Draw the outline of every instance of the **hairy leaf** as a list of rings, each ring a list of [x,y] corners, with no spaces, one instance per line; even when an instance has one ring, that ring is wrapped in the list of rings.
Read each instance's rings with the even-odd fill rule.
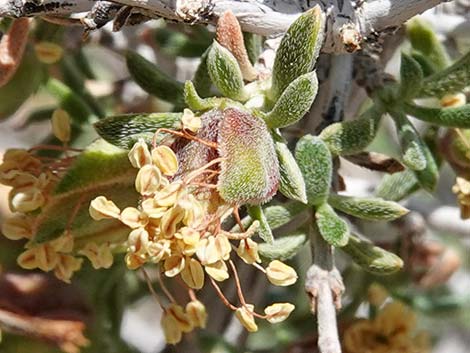
[[[300,169],[294,157],[287,146],[287,145],[281,142],[274,142],[279,163],[280,175],[280,184],[279,191],[285,196],[293,200],[296,200],[303,203],[307,203],[307,199],[305,183]]]
[[[307,241],[307,236],[303,233],[293,233],[295,234],[288,235],[274,239],[273,243],[260,243],[258,247],[258,251],[261,257],[265,258],[269,260],[277,260],[284,261],[289,259],[295,256],[304,245]]]
[[[274,107],[264,118],[269,128],[282,128],[293,124],[300,120],[309,110],[316,96],[318,88],[318,81],[315,71],[300,76],[289,84],[275,104]]]
[[[289,28],[283,38],[277,51],[273,68],[272,85],[270,93],[270,97],[274,103],[281,95],[290,83],[300,76],[311,71],[317,59],[323,41],[324,35],[325,17],[320,8],[317,6],[302,14]]]
[[[376,195],[381,198],[392,201],[398,201],[402,200],[410,195],[419,189],[419,184],[415,175],[411,170],[408,170],[390,175],[386,175],[382,178],[381,182],[377,188]]]
[[[180,127],[181,113],[154,113],[152,114],[133,114],[112,116],[99,121],[94,124],[95,129],[100,136],[108,142],[121,148],[130,149],[139,138],[143,138],[146,142],[150,143],[155,132],[160,128],[176,129]]]
[[[209,75],[207,64],[207,59],[211,46],[201,55],[200,62],[198,66],[194,75],[193,81],[196,91],[203,97],[207,97],[211,95],[211,89],[212,83],[211,79]]]
[[[250,114],[235,108],[228,108],[223,111],[223,118],[219,126],[218,145],[219,154],[223,159],[221,163],[221,170],[218,181],[218,190],[222,198],[229,203],[240,204],[248,203],[253,204],[258,204],[266,202],[271,199],[278,189],[280,176],[278,162],[272,138],[264,122]]]
[[[325,241],[331,245],[337,247],[341,247],[345,246],[348,242],[349,236],[349,229],[345,221],[338,216],[330,205],[326,203],[322,203],[319,207],[316,208],[315,216],[316,222],[319,232]]]
[[[403,154],[403,163],[410,169],[419,171],[425,169],[427,161],[426,158],[425,145],[422,141],[418,133],[414,127],[406,117],[404,113],[399,112],[393,114],[397,128],[399,138]]]
[[[317,136],[306,135],[298,141],[296,148],[295,155],[298,165],[303,175],[305,183],[308,202],[309,205],[320,205],[327,199],[330,189],[332,177],[333,166],[331,153],[325,143]]]
[[[404,215],[409,212],[408,210],[397,203],[390,201],[386,201],[380,198],[362,198],[331,194],[328,199],[328,203],[336,209],[343,212],[356,217],[367,220],[386,220],[388,221],[396,219]]]
[[[248,213],[253,220],[259,221],[259,227],[257,232],[261,239],[270,244],[272,244],[273,240],[273,236],[272,231],[265,215],[262,208],[258,205],[251,205],[247,207]]]
[[[399,91],[399,96],[405,100],[411,99],[416,96],[419,92],[420,87],[424,76],[423,72],[419,63],[410,56],[402,53],[401,57],[400,76],[401,81]]]
[[[181,105],[183,102],[183,84],[175,80],[162,71],[154,64],[135,52],[129,50],[126,53],[126,61],[129,72],[136,83],[145,91],[159,98],[177,105]]]
[[[396,255],[372,244],[371,242],[361,239],[353,235],[350,235],[348,244],[341,249],[349,255],[350,255],[354,262],[360,266],[365,270],[371,273],[379,275],[385,275],[392,274],[400,270],[403,266],[403,261]]]
[[[405,107],[406,113],[424,121],[441,126],[461,128],[470,128],[470,104],[468,104],[454,108],[431,108],[419,106],[412,104],[406,104]]]
[[[207,58],[207,64],[209,75],[212,81],[217,88],[224,96],[235,100],[242,101],[247,98],[245,92],[243,79],[241,71],[237,61],[230,51],[222,46],[216,41],[214,41]]]
[[[379,125],[380,119],[383,113],[381,110],[374,106],[363,113],[359,119],[355,120],[331,124],[323,130],[319,136],[326,144],[333,155],[343,155],[354,154],[362,151],[372,142],[376,135]]]
[[[213,108],[217,105],[216,102],[222,100],[219,98],[201,98],[195,88],[191,81],[186,81],[184,88],[184,98],[187,105],[190,109],[195,110],[208,110]]]

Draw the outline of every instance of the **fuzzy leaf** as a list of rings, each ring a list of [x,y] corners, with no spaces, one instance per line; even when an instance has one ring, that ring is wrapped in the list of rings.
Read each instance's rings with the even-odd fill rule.
[[[227,202],[237,204],[242,204],[246,203],[255,204],[263,203],[271,199],[278,189],[280,176],[278,162],[272,138],[263,120],[248,113],[235,108],[228,108],[223,111],[223,118],[219,126],[218,145],[219,154],[223,159],[221,163],[221,170],[218,181],[218,190],[222,198]]]
[[[439,170],[438,165],[435,158],[428,145],[423,145],[423,149],[426,160],[426,167],[422,170],[414,171],[416,177],[420,185],[426,190],[430,192],[434,191],[438,181],[439,175]]]
[[[281,142],[276,142],[275,144],[277,156],[278,157],[280,173],[280,184],[279,191],[285,196],[293,200],[296,200],[303,203],[307,203],[307,199],[305,183],[300,169],[294,157],[288,148],[287,145]]]
[[[430,76],[423,80],[421,91],[421,96],[434,96],[441,97],[447,94],[456,93],[461,91],[466,87],[470,85],[470,52],[469,52],[452,65],[446,69]]]
[[[388,221],[396,219],[404,215],[409,212],[408,210],[397,203],[389,201],[386,201],[380,198],[362,198],[331,194],[329,197],[328,202],[331,206],[340,211],[359,218],[367,220],[386,220]]]
[[[200,57],[211,43],[211,36],[205,27],[201,26],[191,26],[192,33],[189,35],[166,28],[157,28],[155,31],[155,39],[158,44],[159,50],[168,56],[193,57]]]
[[[405,109],[406,113],[424,121],[441,126],[460,128],[470,128],[470,104],[468,104],[454,108],[431,108],[419,106],[412,104],[406,104]]]
[[[403,266],[403,262],[398,256],[379,247],[375,246],[370,242],[365,240],[359,239],[358,237],[351,235],[348,244],[341,249],[349,255],[350,255],[354,262],[356,263],[368,272],[379,275],[385,275],[392,274],[400,270]]]
[[[207,97],[211,95],[211,89],[212,83],[211,79],[209,75],[207,64],[207,58],[211,47],[209,47],[203,54],[200,59],[200,62],[194,75],[193,81],[196,91],[203,97]]]
[[[214,41],[207,58],[207,64],[209,75],[213,83],[222,94],[224,96],[235,100],[242,101],[246,99],[243,79],[241,71],[237,61],[233,55],[216,41]]]
[[[419,63],[410,56],[402,53],[401,60],[400,73],[400,77],[401,81],[400,83],[399,94],[402,99],[408,100],[412,98],[418,94],[424,76],[423,72]]]
[[[437,70],[442,70],[448,65],[450,60],[444,47],[438,39],[430,25],[421,19],[419,18],[414,18],[406,24],[407,34],[413,48],[424,55],[432,64]]]
[[[315,217],[319,232],[325,241],[331,245],[337,247],[341,247],[345,246],[348,242],[349,236],[349,229],[345,221],[338,216],[330,205],[324,203],[316,209]]]
[[[419,63],[420,66],[423,73],[424,77],[427,77],[433,74],[437,71],[432,62],[425,56],[419,52],[412,52],[411,56],[415,61]]]
[[[259,227],[257,232],[261,239],[270,244],[272,244],[274,238],[273,237],[272,231],[265,215],[262,208],[258,205],[247,206],[248,213],[253,220],[259,221]]]
[[[288,235],[274,239],[273,244],[265,243],[260,243],[258,247],[258,251],[261,257],[265,258],[269,260],[277,260],[284,261],[289,259],[295,256],[304,245],[307,241],[307,236],[303,233],[296,233],[294,234]]]
[[[154,113],[152,114],[133,114],[112,116],[99,121],[94,124],[95,129],[100,136],[108,142],[118,147],[126,149],[130,149],[139,138],[143,138],[146,142],[150,143],[156,130],[160,128],[167,128],[172,129],[180,127],[181,113]]]
[[[398,201],[402,200],[413,193],[419,189],[419,184],[414,174],[411,170],[408,170],[390,175],[386,175],[382,178],[381,182],[377,188],[376,195],[381,198],[392,201]]]
[[[309,110],[316,96],[318,88],[318,80],[315,72],[310,72],[300,76],[290,83],[277,101],[273,108],[264,118],[269,128],[282,128],[293,124],[300,120]]]
[[[325,143],[317,136],[306,135],[298,141],[296,148],[295,155],[298,165],[303,175],[305,183],[308,202],[309,205],[319,205],[326,201],[330,190],[333,166],[331,153]]]
[[[288,202],[281,205],[275,205],[267,207],[263,211],[270,228],[274,230],[283,226],[287,224],[296,218],[300,213],[306,209],[306,206],[300,203],[296,202]],[[248,215],[241,220],[241,222],[244,228],[248,228],[254,220]],[[231,229],[232,232],[241,232],[238,224]]]
[[[162,71],[154,64],[135,52],[129,50],[126,53],[126,61],[129,72],[136,83],[144,90],[150,94],[159,98],[177,105],[183,104],[183,85]]]
[[[201,98],[198,94],[192,82],[187,80],[184,87],[184,98],[187,105],[191,110],[200,111],[204,110],[208,110],[214,108],[217,104],[216,102],[222,100],[219,98]]]
[[[263,44],[263,38],[259,35],[247,32],[243,32],[244,41],[245,45],[249,59],[252,64],[256,63],[261,52],[263,48],[262,46]]]
[[[322,131],[319,136],[326,144],[333,155],[344,155],[355,154],[362,151],[372,142],[376,135],[380,120],[383,113],[381,110],[374,106],[363,113],[359,119],[355,120],[331,124]]]
[[[323,41],[324,35],[325,17],[320,8],[317,6],[302,14],[289,28],[283,38],[277,51],[273,68],[272,85],[270,93],[270,97],[274,103],[281,95],[291,82],[300,76],[311,71],[317,59]]]
[[[39,87],[44,76],[43,65],[38,60],[31,47],[27,47],[23,56],[23,58],[16,72],[6,85],[0,87],[0,120],[8,118],[11,115],[26,101],[26,99],[36,92]]]
[[[427,160],[426,161],[425,149],[426,147],[422,141],[417,131],[403,113],[399,112],[393,114],[397,128],[403,155],[403,163],[409,168],[417,171],[425,169]]]
[[[99,139],[92,144],[82,153],[78,157],[57,186],[54,192],[57,195],[73,191],[77,189],[86,189],[91,187],[95,187],[100,184],[117,183],[127,182],[131,185],[135,177],[136,171],[129,162],[127,151],[114,146],[103,140]]]

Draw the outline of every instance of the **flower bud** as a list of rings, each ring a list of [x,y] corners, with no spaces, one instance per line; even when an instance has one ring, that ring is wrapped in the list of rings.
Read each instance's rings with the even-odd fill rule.
[[[266,274],[270,282],[275,285],[280,286],[287,286],[291,285],[295,283],[298,277],[296,271],[291,267],[277,260],[273,260],[268,266],[266,270]]]
[[[78,271],[82,265],[83,259],[78,259],[70,255],[59,255],[59,260],[55,268],[54,273],[57,278],[67,283],[70,283],[70,280],[74,272]]]
[[[191,258],[187,258],[185,267],[181,272],[181,277],[186,284],[191,288],[196,289],[201,289],[204,284],[204,272],[202,267],[200,263],[196,260]]]
[[[28,187],[17,190],[14,190],[12,195],[11,202],[11,207],[12,211],[16,211],[26,213],[33,211],[43,206],[45,202],[45,198],[40,189],[33,187]]]
[[[236,251],[238,255],[244,262],[248,264],[252,264],[256,262],[261,262],[258,252],[258,244],[249,238],[246,239],[242,240],[241,239],[239,246]]]
[[[203,303],[202,303],[198,300],[193,300],[187,304],[185,309],[186,311],[187,316],[193,327],[199,327],[204,328],[206,327],[207,319],[207,314],[206,309]]]
[[[159,169],[155,166],[151,165],[144,165],[139,171],[136,177],[135,184],[136,190],[142,195],[151,195],[155,193],[159,189],[161,178],[161,173]]]
[[[137,168],[141,168],[146,165],[151,164],[152,159],[147,145],[143,139],[139,139],[133,146],[129,152],[128,157],[133,167]]]
[[[58,255],[48,244],[43,244],[31,248],[26,250],[18,257],[17,261],[21,268],[30,269],[38,268],[46,272],[52,270],[57,264],[59,260]]]
[[[91,201],[89,209],[90,216],[95,220],[118,218],[120,214],[120,209],[112,201],[108,200],[103,196],[99,196]]]
[[[367,297],[370,304],[377,307],[381,306],[389,296],[387,291],[382,285],[375,283],[374,283],[369,286],[367,293]]]
[[[175,234],[177,226],[182,220],[184,216],[184,210],[177,206],[175,206],[168,210],[163,216],[161,220],[160,229],[163,236],[167,238],[171,238]]]
[[[168,277],[173,277],[179,274],[185,267],[185,262],[186,262],[184,257],[180,255],[173,255],[166,259],[164,264],[165,274]]]
[[[228,270],[226,265],[224,261],[218,261],[216,262],[211,264],[205,265],[205,270],[209,276],[210,276],[215,280],[220,282],[225,280],[229,278]]]
[[[250,304],[248,304],[244,306],[240,308],[239,308],[235,311],[235,315],[242,325],[250,332],[256,332],[258,329],[253,314],[254,306]]]
[[[141,227],[145,227],[148,223],[148,217],[146,213],[142,212],[137,209],[133,207],[126,207],[122,212],[120,216],[120,219],[122,223],[133,229],[135,229]]]
[[[50,42],[46,41],[42,41],[34,46],[36,55],[41,62],[47,64],[53,64],[57,62],[62,59],[63,53],[63,48],[57,44]]]
[[[32,223],[32,219],[26,215],[20,214],[16,214],[11,217],[5,220],[2,224],[2,234],[7,238],[11,240],[18,240],[23,238],[30,239],[33,235]]]
[[[442,97],[440,101],[441,106],[444,107],[451,107],[456,108],[462,106],[466,104],[466,95],[462,93],[458,93],[454,94],[447,94]]]
[[[164,259],[168,258],[171,254],[171,242],[166,239],[162,239],[164,240],[159,240],[155,242],[151,242],[148,244],[147,251],[151,261],[154,263],[157,263]]]
[[[157,166],[164,175],[171,176],[175,175],[178,170],[178,160],[176,155],[170,147],[162,145],[152,150],[152,159],[153,163]]]
[[[166,343],[174,345],[180,342],[182,338],[182,330],[178,327],[178,323],[175,317],[165,312],[162,317],[160,322],[162,327]]]
[[[180,183],[171,183],[163,188],[161,191],[156,192],[154,197],[156,205],[163,207],[169,207],[173,206],[176,202],[181,185]]]
[[[193,327],[188,317],[184,312],[183,308],[179,305],[175,304],[171,304],[166,310],[166,313],[172,316],[176,319],[178,328],[183,332],[187,333],[193,330]]]
[[[138,228],[130,232],[127,242],[128,244],[128,251],[135,253],[141,254],[147,252],[147,248],[149,244],[149,233],[143,228]]]
[[[192,111],[188,109],[184,109],[182,118],[181,119],[183,129],[185,129],[195,133],[197,133],[199,129],[200,129],[202,125],[202,121],[200,117],[196,116],[195,115]]]
[[[145,262],[145,257],[141,255],[133,253],[127,253],[125,257],[125,261],[126,265],[129,269],[134,270],[142,266]]]
[[[288,303],[276,303],[269,306],[264,309],[265,314],[269,317],[267,319],[270,323],[275,324],[281,322],[287,319],[290,314],[295,308],[294,304]]]
[[[94,269],[98,269],[103,268],[108,269],[113,263],[113,256],[110,247],[109,243],[104,243],[99,245],[93,242],[94,243],[87,243],[84,248],[79,251],[78,253],[87,257],[91,263]]]
[[[71,131],[71,122],[69,114],[65,110],[61,109],[56,109],[53,113],[51,118],[52,130],[53,133],[61,142],[66,143],[70,141]]]

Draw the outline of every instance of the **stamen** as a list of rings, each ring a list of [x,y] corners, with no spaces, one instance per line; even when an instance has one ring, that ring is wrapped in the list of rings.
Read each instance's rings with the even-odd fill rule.
[[[211,166],[219,163],[223,161],[225,159],[221,157],[220,157],[211,161],[205,165],[189,173],[183,181],[185,184],[189,184],[192,180],[198,176],[206,170]]]
[[[211,148],[217,149],[218,145],[214,142],[204,140],[195,136],[191,135],[184,130],[182,132],[164,128],[161,128],[156,131],[152,140],[152,144],[153,148],[156,148],[156,140],[159,133],[163,132],[167,133],[184,138],[186,139],[195,141],[205,145]]]

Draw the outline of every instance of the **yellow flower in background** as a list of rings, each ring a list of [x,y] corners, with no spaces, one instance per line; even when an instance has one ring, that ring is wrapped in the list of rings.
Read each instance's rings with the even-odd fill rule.
[[[456,184],[452,187],[452,191],[457,195],[457,199],[460,207],[461,214],[461,218],[465,220],[466,219],[470,219],[470,181],[465,179],[461,177],[457,177]]]
[[[374,319],[362,319],[357,321],[347,328],[343,336],[343,342],[345,353],[425,353],[429,352],[429,342],[426,334],[421,332],[416,334],[416,317],[413,311],[401,302],[396,301],[387,304],[382,308]]]

